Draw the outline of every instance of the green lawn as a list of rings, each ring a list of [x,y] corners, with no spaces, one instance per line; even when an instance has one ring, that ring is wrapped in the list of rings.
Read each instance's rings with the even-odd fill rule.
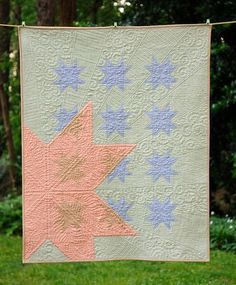
[[[32,264],[22,265],[21,260],[21,238],[17,237],[7,238],[0,235],[0,285],[49,285],[53,284],[58,285],[101,285],[159,285],[189,285],[200,284],[205,285],[209,284],[220,285],[236,285],[236,255],[219,251],[212,251],[210,263],[157,262],[139,261],[118,261],[90,263],[52,264]]]

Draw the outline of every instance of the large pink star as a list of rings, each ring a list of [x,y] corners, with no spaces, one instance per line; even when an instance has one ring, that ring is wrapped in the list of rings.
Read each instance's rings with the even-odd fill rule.
[[[92,140],[92,105],[90,101],[64,130],[49,144],[43,143],[29,128],[24,128],[23,134],[24,138],[24,159],[23,163],[24,179],[24,253],[26,261],[46,240],[50,240],[71,260],[90,260],[95,259],[94,242],[94,236],[131,236],[136,234],[135,230],[113,211],[94,191],[120,162],[125,157],[132,151],[135,146],[130,144],[115,145],[95,145]]]

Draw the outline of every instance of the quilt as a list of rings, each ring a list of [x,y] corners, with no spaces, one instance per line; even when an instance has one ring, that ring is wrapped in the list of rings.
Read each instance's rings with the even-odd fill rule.
[[[51,262],[100,261],[104,260],[129,259],[172,261],[209,261],[209,78],[211,25],[185,25],[138,27],[70,28],[35,27],[21,27],[19,31],[21,64],[23,206],[23,263]]]

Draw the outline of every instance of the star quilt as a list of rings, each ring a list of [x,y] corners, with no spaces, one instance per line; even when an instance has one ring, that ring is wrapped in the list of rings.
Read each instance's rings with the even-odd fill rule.
[[[174,261],[209,261],[209,74],[211,25],[177,25],[172,26],[84,28],[21,27],[19,31],[20,40],[22,104],[23,204],[23,263],[93,261],[127,259]]]

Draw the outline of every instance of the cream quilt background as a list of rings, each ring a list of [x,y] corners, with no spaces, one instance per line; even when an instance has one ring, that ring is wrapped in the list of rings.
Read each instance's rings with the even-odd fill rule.
[[[176,26],[97,28],[40,28],[24,27],[20,29],[22,103],[23,159],[24,245],[23,262],[45,262],[95,260],[126,259],[209,261],[209,82],[210,40],[211,27],[207,25],[178,25]],[[43,162],[37,167],[43,171],[31,173],[33,165],[29,157],[37,157],[36,164],[45,158],[54,162],[53,155],[49,156],[44,150],[66,136],[64,129],[78,116],[86,117],[89,113],[92,120],[92,141],[95,145],[130,147],[106,174],[104,179],[97,182],[94,192],[105,205],[121,220],[116,233],[116,220],[113,225],[103,224],[106,229],[102,235],[91,231],[91,244],[85,246],[89,253],[83,249],[84,242],[91,227],[97,227],[87,218],[90,214],[80,214],[83,209],[83,202],[77,207],[71,206],[84,194],[75,188],[84,180],[76,181],[75,175],[63,180],[53,194],[43,192],[51,182],[52,177],[57,176],[47,165],[43,169]],[[59,206],[63,201],[64,206],[73,208],[68,219],[78,220],[79,226],[74,222],[63,221],[64,228],[58,224],[56,230],[63,232],[59,238],[52,225],[50,232],[44,229],[44,224],[52,224],[52,212],[40,220],[39,210],[50,211],[55,200]],[[39,199],[44,195],[48,195],[50,203]],[[70,154],[57,149],[63,155],[68,154],[67,159],[75,158]],[[82,172],[85,177],[91,170],[85,167]],[[82,231],[84,222],[88,226],[86,234]],[[94,164],[99,164],[94,151]],[[74,242],[73,237],[67,230],[71,230],[75,236]],[[41,202],[44,208],[36,209]],[[86,252],[72,255],[74,245],[74,252]],[[45,179],[39,176],[45,171]],[[32,140],[39,142],[34,147]]]

